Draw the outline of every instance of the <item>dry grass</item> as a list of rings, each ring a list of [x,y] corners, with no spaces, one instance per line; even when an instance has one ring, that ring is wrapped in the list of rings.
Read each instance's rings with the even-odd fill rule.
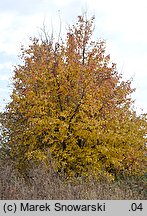
[[[17,172],[10,161],[4,162],[6,161],[0,161],[0,199],[3,200],[19,199],[24,200],[24,199],[31,200],[39,199],[44,200],[42,199],[50,200],[54,199],[55,200],[71,200],[80,199],[91,200],[95,199],[100,200],[118,200],[122,199],[131,200],[137,199],[144,200],[147,198],[147,194],[145,190],[146,185],[145,180],[141,179],[139,180],[134,178],[130,180],[130,179],[123,181],[118,181],[113,183],[109,183],[105,181],[97,182],[93,180],[86,182],[81,179],[76,181],[76,183],[66,182],[60,179],[59,176],[52,171],[48,172],[41,167],[35,168],[34,169],[31,176],[28,181],[24,180]]]

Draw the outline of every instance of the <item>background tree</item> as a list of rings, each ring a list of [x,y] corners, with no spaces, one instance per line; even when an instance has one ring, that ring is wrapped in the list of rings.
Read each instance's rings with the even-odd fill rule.
[[[25,174],[32,162],[42,161],[49,167],[48,153],[50,153],[54,169],[59,173],[64,172],[69,177],[82,175],[99,177],[101,174],[113,179],[116,175],[124,172],[130,175],[142,175],[145,171],[145,146],[147,126],[146,115],[137,116],[135,111],[132,109],[133,101],[130,94],[135,90],[131,88],[131,81],[122,81],[122,76],[117,72],[116,65],[110,61],[110,55],[105,55],[105,41],[101,40],[95,41],[91,41],[94,23],[94,17],[88,20],[85,15],[78,16],[77,23],[68,29],[65,41],[61,41],[56,43],[51,39],[40,40],[36,38],[32,39],[32,44],[26,49],[22,47],[22,56],[23,64],[18,66],[14,69],[12,100],[6,107],[6,111],[1,116],[1,122],[3,126],[3,138],[7,144],[11,149],[11,155],[15,160],[20,171]]]

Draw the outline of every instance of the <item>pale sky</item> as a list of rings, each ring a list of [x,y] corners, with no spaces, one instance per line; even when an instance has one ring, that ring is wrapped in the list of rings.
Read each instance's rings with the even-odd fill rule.
[[[13,66],[19,62],[19,57],[21,44],[25,45],[29,45],[29,37],[33,36],[37,36],[44,22],[50,34],[53,30],[55,35],[59,33],[60,20],[61,18],[62,26],[62,33],[64,34],[69,24],[73,24],[76,20],[77,16],[82,14],[82,12],[87,8],[89,16],[95,15],[96,19],[95,24],[95,30],[94,35],[96,40],[100,38],[106,40],[107,51],[110,55],[113,62],[117,64],[118,71],[123,74],[124,81],[125,80],[133,77],[133,81],[132,86],[136,88],[136,92],[133,94],[133,98],[136,100],[135,105],[139,113],[141,107],[147,114],[147,29],[146,25],[147,17],[147,0],[68,0],[0,0],[0,110],[4,109],[5,104],[9,101],[9,97],[11,90],[9,86],[13,72]]]

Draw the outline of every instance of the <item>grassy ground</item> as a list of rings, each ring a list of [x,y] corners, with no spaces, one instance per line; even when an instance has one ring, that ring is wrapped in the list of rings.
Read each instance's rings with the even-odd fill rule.
[[[59,200],[57,199],[63,200],[86,199],[93,200],[91,199],[106,200],[115,200],[126,199],[126,200],[130,199],[134,200],[135,199],[145,200],[147,197],[147,191],[145,190],[146,186],[145,178],[135,179],[136,178],[116,181],[118,182],[109,183],[105,180],[97,182],[92,179],[88,183],[81,179],[75,181],[75,183],[70,182],[66,183],[57,176],[52,170],[49,172],[45,171],[41,166],[34,169],[31,176],[28,181],[27,181],[18,174],[10,161],[0,161],[0,200],[23,199],[32,199],[30,200],[37,199],[47,199],[47,200],[51,199]]]

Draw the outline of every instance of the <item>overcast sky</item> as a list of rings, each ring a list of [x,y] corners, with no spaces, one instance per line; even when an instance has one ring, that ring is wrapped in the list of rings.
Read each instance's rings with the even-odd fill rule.
[[[39,30],[43,25],[44,21],[49,32],[51,33],[53,28],[54,33],[58,35],[60,22],[60,16],[62,23],[62,33],[64,33],[68,24],[73,24],[75,21],[77,16],[82,14],[82,13],[87,7],[89,15],[95,14],[96,22],[95,37],[105,39],[106,41],[107,49],[110,54],[112,60],[117,63],[118,71],[123,74],[125,80],[133,77],[133,87],[136,87],[136,91],[132,98],[136,99],[135,105],[138,111],[142,108],[147,113],[147,29],[146,25],[147,19],[147,0],[65,0],[0,0],[0,110],[4,109],[5,104],[9,101],[9,97],[11,90],[9,87],[11,80],[13,69],[12,65],[18,64],[18,56],[20,53],[21,44],[26,45],[29,43],[29,37],[38,35]]]

